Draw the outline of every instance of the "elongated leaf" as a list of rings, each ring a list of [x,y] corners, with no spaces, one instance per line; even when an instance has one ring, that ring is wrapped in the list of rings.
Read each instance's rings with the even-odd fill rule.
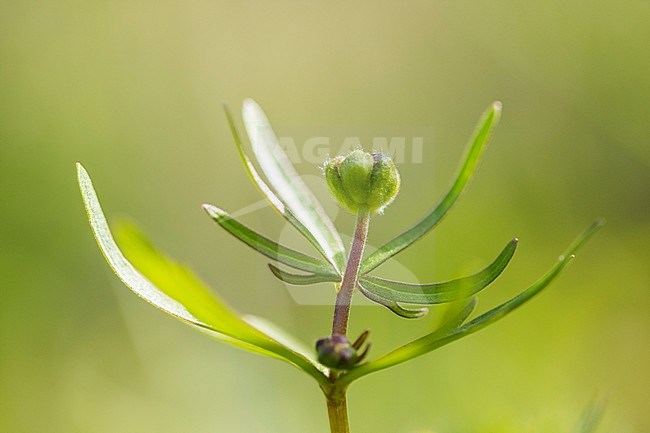
[[[411,319],[417,319],[421,318],[425,316],[429,313],[429,309],[425,307],[419,308],[408,308],[404,307],[398,303],[395,303],[387,306],[392,312],[404,318]]]
[[[605,219],[599,219],[587,228],[571,245],[564,254],[560,256],[556,265],[530,287],[518,295],[508,301],[478,317],[467,324],[459,331],[464,335],[475,332],[483,328],[505,316],[519,307],[531,299],[549,285],[565,268],[575,256],[575,254],[605,223]]]
[[[142,272],[135,268],[118,247],[111,233],[88,174],[81,165],[77,164],[78,179],[88,218],[95,238],[105,258],[118,277],[137,295],[157,308],[225,342],[256,353],[283,360],[309,374],[321,383],[326,383],[327,379],[323,372],[323,368],[307,353],[300,353],[283,345],[238,317],[226,304],[211,293],[200,280],[188,270],[157,252],[149,242],[145,240],[139,232],[126,226],[122,230],[123,242],[133,257],[142,268]]]
[[[251,99],[246,99],[243,105],[243,116],[246,129],[258,163],[274,191],[286,205],[294,216],[301,222],[316,240],[329,260],[336,268],[338,272],[342,273],[345,267],[345,249],[338,232],[318,201],[299,176],[283,149],[281,148],[266,116],[259,105]]]
[[[122,222],[116,226],[115,234],[120,250],[128,264],[151,285],[149,289],[160,292],[179,304],[203,323],[237,328],[241,320],[220,300],[208,289],[204,283],[183,266],[170,260],[157,250],[145,236],[142,231],[131,222]],[[245,335],[249,330],[243,328],[239,330]],[[240,338],[239,334],[231,337]]]
[[[374,360],[353,369],[340,379],[341,384],[348,384],[359,378],[371,373],[392,367],[422,354],[422,347],[429,345],[435,345],[437,341],[444,337],[457,328],[467,319],[474,309],[477,303],[476,297],[472,299],[463,302],[456,314],[452,315],[450,319],[442,324],[438,329],[422,338],[416,340]]]
[[[245,153],[242,144],[238,131],[237,131],[233,117],[228,108],[224,106],[225,111],[228,123],[240,157],[245,168],[251,180],[258,188],[268,202],[283,218],[293,226],[328,260],[330,259],[319,243],[304,225],[300,222],[273,192],[263,180],[250,160]],[[337,264],[331,263],[336,268]]]
[[[364,286],[366,284],[359,281],[357,284],[358,289],[365,297],[374,302],[384,306],[397,315],[409,319],[417,319],[425,316],[429,312],[428,308],[409,309],[402,306],[394,300],[385,298],[367,290]]]
[[[203,207],[210,217],[215,220],[218,224],[231,234],[251,247],[266,256],[279,262],[307,272],[335,275],[336,271],[328,263],[281,245],[255,232],[234,219],[226,212],[212,205],[205,204]]]
[[[406,248],[433,229],[443,218],[460,197],[472,178],[478,166],[483,153],[500,119],[502,108],[501,103],[496,101],[482,115],[471,139],[464,161],[454,182],[448,192],[436,207],[419,222],[378,249],[363,262],[361,272],[367,273]]]
[[[325,274],[318,274],[312,273],[304,275],[300,275],[287,272],[271,264],[267,264],[275,277],[288,284],[301,286],[304,285],[310,285],[319,283],[330,282],[341,283],[341,278],[340,276]]]
[[[323,369],[310,355],[311,351],[303,351],[295,350],[295,345],[289,346],[285,345],[283,340],[277,340],[274,335],[266,334],[267,325],[262,330],[252,321],[248,321],[241,317],[209,290],[205,284],[188,269],[181,265],[172,261],[159,252],[155,248],[142,233],[134,225],[121,225],[118,229],[117,234],[118,240],[126,256],[139,271],[160,290],[183,305],[196,316],[207,318],[206,322],[215,330],[217,325],[221,327],[227,335],[237,340],[248,344],[256,351],[265,351],[260,353],[283,359],[287,358],[287,353],[294,353],[289,359],[294,364],[294,355],[302,357],[319,370]],[[262,323],[261,319],[256,323]]]
[[[501,253],[491,264],[481,271],[473,275],[466,277],[439,283],[427,284],[411,284],[393,281],[371,276],[363,276],[361,280],[365,289],[378,296],[398,302],[423,305],[430,305],[451,302],[473,296],[485,288],[499,276],[507,266],[514,254],[519,240],[515,238],[507,244]]]
[[[348,383],[367,374],[400,364],[418,356],[423,355],[443,346],[475,332],[497,321],[524,304],[538,294],[555,280],[565,268],[578,250],[604,223],[604,219],[599,219],[584,231],[571,245],[563,255],[559,257],[557,264],[527,289],[508,301],[461,326],[465,318],[455,327],[446,327],[443,333],[442,328],[395,350],[377,359],[352,370],[345,376],[344,383]]]
[[[283,345],[298,353],[303,353],[310,354],[315,352],[315,350],[307,346],[301,341],[297,339],[274,323],[264,318],[253,315],[247,314],[241,317],[247,323],[254,327],[256,329],[261,331]],[[319,364],[315,364],[323,373],[327,373],[327,368]]]

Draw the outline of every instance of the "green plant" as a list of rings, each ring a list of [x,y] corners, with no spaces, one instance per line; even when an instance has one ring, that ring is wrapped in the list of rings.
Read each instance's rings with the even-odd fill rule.
[[[499,320],[541,292],[565,269],[577,251],[605,221],[598,219],[575,240],[552,268],[529,287],[510,300],[468,321],[477,302],[475,296],[499,276],[514,255],[518,239],[509,241],[491,265],[473,275],[455,280],[429,284],[413,284],[379,278],[371,275],[371,271],[421,238],[439,223],[459,198],[471,179],[501,115],[501,103],[494,102],[479,121],[456,179],[443,199],[414,226],[403,232],[364,259],[363,252],[371,219],[394,198],[399,189],[399,176],[391,160],[382,155],[370,155],[358,150],[346,157],[336,157],[326,163],[325,174],[334,197],[346,208],[357,215],[357,225],[348,257],[340,236],[317,200],[298,175],[277,140],[264,113],[253,100],[244,101],[243,118],[257,163],[265,176],[265,181],[244,150],[232,116],[226,108],[226,114],[240,158],[251,179],[274,209],[315,247],[322,259],[293,250],[259,234],[239,222],[226,212],[212,205],[203,205],[208,215],[229,233],[272,260],[300,272],[295,274],[269,263],[272,274],[288,284],[307,285],[322,282],[332,282],[337,290],[332,332],[317,343],[317,350],[311,350],[262,318],[238,314],[210,291],[204,283],[187,269],[156,250],[136,227],[130,224],[120,226],[117,232],[120,249],[114,240],[87,172],[78,164],[78,180],[92,230],[102,252],[113,270],[132,291],[156,307],[229,344],[287,362],[315,379],[325,395],[332,433],[349,432],[346,397],[347,386],[361,377],[403,363],[475,332]],[[367,330],[353,343],[346,337],[351,298],[356,288],[367,298],[405,318],[414,319],[427,314],[427,306],[453,302],[454,307],[438,329],[388,353],[365,362],[369,346],[361,350],[368,338]]]

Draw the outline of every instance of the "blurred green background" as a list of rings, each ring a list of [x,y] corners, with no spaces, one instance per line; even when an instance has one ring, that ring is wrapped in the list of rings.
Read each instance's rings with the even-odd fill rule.
[[[248,182],[231,141],[220,104],[228,101],[236,110],[247,95],[259,100],[282,135],[331,128],[354,131],[358,128],[431,128],[436,134],[426,137],[422,164],[402,164],[403,189],[395,203],[371,228],[370,243],[380,244],[421,216],[446,188],[478,116],[495,98],[504,101],[503,121],[471,189],[440,228],[397,259],[423,281],[441,280],[474,271],[488,262],[513,235],[522,239],[518,254],[506,274],[482,295],[483,310],[524,288],[546,270],[571,240],[598,215],[608,217],[609,224],[581,253],[567,273],[542,296],[497,325],[409,364],[366,378],[350,389],[351,421],[354,432],[519,433],[569,432],[584,407],[596,394],[609,402],[601,432],[650,432],[650,345],[650,131],[650,50],[650,4],[646,1],[366,1],[361,2],[81,1],[2,1],[0,8],[0,432],[327,432],[325,404],[315,384],[289,367],[218,344],[139,301],[109,271],[93,241],[76,186],[74,162],[82,161],[92,176],[108,216],[129,216],[139,222],[162,249],[191,266],[237,309],[269,317],[310,343],[328,332],[331,307],[297,305],[266,269],[264,259],[217,228],[198,206],[207,201],[235,211],[259,200],[258,192]],[[437,315],[416,323],[400,320],[377,306],[353,310],[352,333],[371,327],[376,355],[427,331]],[[283,230],[281,220],[266,208],[243,218],[273,237]],[[341,214],[336,225],[349,234],[353,219]],[[304,174],[318,174],[318,168],[304,163],[297,166]]]

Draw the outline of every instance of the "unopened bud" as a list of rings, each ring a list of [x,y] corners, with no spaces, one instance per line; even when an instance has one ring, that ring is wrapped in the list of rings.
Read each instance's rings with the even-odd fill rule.
[[[367,211],[373,213],[381,212],[395,197],[399,191],[400,183],[399,174],[391,158],[380,153],[371,154],[360,150],[354,150],[345,157],[338,156],[327,161],[325,165],[325,176],[331,192],[338,202],[351,212],[357,214],[361,211]]]
[[[347,337],[340,335],[336,335],[317,340],[316,346],[319,362],[328,367],[340,370],[344,370],[351,369],[357,362],[357,351],[350,342]]]
[[[320,339],[316,342],[316,348],[319,362],[327,367],[338,370],[347,370],[351,369],[365,358],[371,345],[368,343],[363,351],[359,351],[368,338],[369,331],[365,330],[353,344],[347,337],[342,335],[336,335]]]

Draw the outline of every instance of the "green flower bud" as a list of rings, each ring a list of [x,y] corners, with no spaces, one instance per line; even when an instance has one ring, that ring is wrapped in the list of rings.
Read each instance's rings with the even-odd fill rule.
[[[371,154],[360,150],[354,150],[345,157],[338,156],[327,161],[325,165],[325,177],[331,192],[338,202],[351,212],[356,214],[363,210],[373,213],[381,212],[395,197],[399,191],[400,183],[399,174],[392,160],[387,156],[380,153]]]

